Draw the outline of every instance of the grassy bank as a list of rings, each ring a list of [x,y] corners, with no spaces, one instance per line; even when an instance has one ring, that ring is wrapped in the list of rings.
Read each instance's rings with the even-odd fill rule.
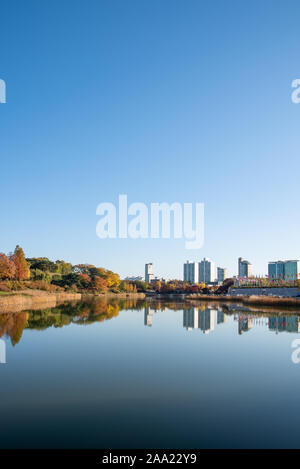
[[[142,299],[145,297],[145,293],[116,293],[108,292],[101,294],[84,293],[62,292],[48,292],[41,290],[35,290],[29,289],[16,292],[0,292],[0,313],[17,312],[24,310],[34,310],[55,307],[60,304],[69,301],[78,301],[87,298],[95,298],[99,297],[103,298]]]
[[[35,290],[27,290],[23,291],[8,293],[0,295],[0,313],[17,312],[27,309],[35,310],[36,309],[40,309],[44,307],[50,308],[55,307],[60,304],[66,301],[77,301],[81,299],[82,295],[78,293],[59,292],[51,293],[43,291]]]

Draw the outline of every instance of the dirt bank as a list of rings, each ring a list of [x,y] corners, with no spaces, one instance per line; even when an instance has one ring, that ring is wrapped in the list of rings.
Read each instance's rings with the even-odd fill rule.
[[[81,299],[82,295],[79,293],[73,293],[61,292],[51,293],[43,291],[37,290],[25,290],[23,291],[13,293],[15,294],[1,295],[0,298],[0,313],[17,312],[24,310],[35,310],[39,309],[56,307],[57,305],[62,303],[66,301],[77,301]]]
[[[69,301],[77,301],[87,299],[99,298],[112,299],[141,299],[145,298],[145,293],[114,293],[110,292],[98,295],[81,293],[54,292],[52,293],[39,290],[24,290],[22,291],[14,292],[7,294],[0,295],[0,313],[17,312],[25,310],[35,310],[55,307],[59,304]]]

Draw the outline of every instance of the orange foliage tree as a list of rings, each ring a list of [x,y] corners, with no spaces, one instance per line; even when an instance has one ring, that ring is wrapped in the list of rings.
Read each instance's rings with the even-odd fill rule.
[[[15,278],[18,280],[25,280],[30,278],[30,270],[23,251],[21,247],[18,244],[15,249],[14,253],[10,258],[10,260],[14,263],[16,271],[15,274]]]
[[[16,273],[16,268],[14,263],[8,256],[3,253],[0,253],[0,278],[1,280],[12,279],[15,277]]]

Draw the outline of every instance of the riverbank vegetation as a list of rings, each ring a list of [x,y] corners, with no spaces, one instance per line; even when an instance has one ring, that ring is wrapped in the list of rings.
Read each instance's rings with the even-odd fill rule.
[[[212,293],[217,294],[224,293],[228,291],[229,286],[233,284],[232,280],[226,280],[222,286],[207,286],[203,283],[192,285],[181,280],[172,280],[166,281],[156,280],[149,283],[138,280],[122,280],[118,274],[110,270],[90,264],[78,264],[74,265],[64,260],[59,260],[53,261],[46,257],[26,258],[22,248],[17,245],[14,252],[9,254],[0,253],[0,293],[9,294],[16,291],[33,290],[41,290],[49,292],[68,292],[98,294],[103,294],[108,292],[115,293],[160,293],[164,294],[175,293],[191,293],[208,294]]]
[[[14,252],[9,254],[0,253],[0,292],[8,294],[17,291],[22,291],[28,289],[41,290],[49,292],[60,292],[64,291],[99,294],[108,292],[119,293],[133,293],[146,290],[148,285],[143,282],[133,282],[122,280],[118,274],[110,270],[89,264],[80,264],[74,265],[63,260],[52,261],[46,257],[30,258],[26,258],[22,248],[17,246]]]

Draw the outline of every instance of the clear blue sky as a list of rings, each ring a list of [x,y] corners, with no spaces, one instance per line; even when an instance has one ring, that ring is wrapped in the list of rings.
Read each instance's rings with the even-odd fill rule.
[[[300,77],[300,1],[266,1],[100,0],[23,0],[1,2],[1,46],[0,77],[7,82],[7,104],[0,104],[1,206],[0,251],[8,252],[20,243],[28,256],[46,256],[78,263],[88,262],[115,270],[123,276],[143,274],[145,262],[154,262],[155,274],[181,278],[183,260],[210,257],[219,265],[228,267],[230,274],[235,274],[238,255],[252,261],[255,273],[265,273],[268,260],[300,257],[299,179],[300,175],[300,106],[291,102],[291,81]],[[205,244],[199,251],[185,251],[184,240],[100,240],[96,235],[96,207],[100,202],[116,200],[121,193],[128,194],[129,202],[205,202]]]

